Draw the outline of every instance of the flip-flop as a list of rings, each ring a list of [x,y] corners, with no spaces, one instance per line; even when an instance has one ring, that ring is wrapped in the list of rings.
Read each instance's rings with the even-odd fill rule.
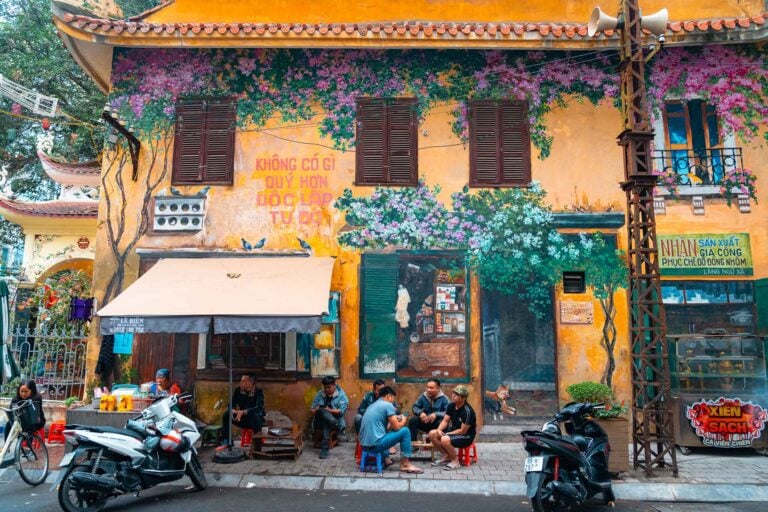
[[[450,462],[450,460],[440,460],[438,461],[433,461],[431,464],[431,466],[435,467],[444,466],[448,465]]]
[[[392,465],[394,462],[391,458],[387,457],[384,460],[384,467],[388,467]]]
[[[420,468],[414,466],[414,467],[405,468],[401,468],[399,472],[414,474],[420,474],[424,473],[424,470]]]
[[[460,463],[456,462],[449,462],[444,468],[444,470],[449,471],[455,470],[459,468],[461,466]]]

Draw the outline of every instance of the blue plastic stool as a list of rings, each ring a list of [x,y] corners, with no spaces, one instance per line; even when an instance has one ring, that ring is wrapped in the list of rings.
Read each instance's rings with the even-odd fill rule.
[[[366,472],[373,469],[373,466],[368,464],[368,458],[375,458],[376,468],[377,472],[380,476],[383,475],[383,457],[381,452],[375,452],[373,447],[362,447],[362,454],[361,452],[359,471],[362,472]]]

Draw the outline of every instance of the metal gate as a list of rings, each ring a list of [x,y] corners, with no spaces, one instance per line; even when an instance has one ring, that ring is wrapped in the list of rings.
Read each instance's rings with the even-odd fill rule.
[[[38,390],[46,400],[64,400],[71,396],[82,397],[85,385],[87,328],[83,325],[45,326],[34,329],[20,325],[15,325],[10,340],[11,353],[20,371],[20,377],[7,383],[2,390],[4,396],[14,395],[19,380],[31,379],[36,382]]]

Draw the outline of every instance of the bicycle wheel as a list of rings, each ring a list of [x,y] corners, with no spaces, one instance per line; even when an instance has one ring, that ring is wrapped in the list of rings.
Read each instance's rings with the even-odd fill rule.
[[[49,459],[47,450],[44,440],[36,433],[22,433],[18,439],[15,450],[15,461],[16,467],[22,479],[28,484],[34,486],[38,485],[44,482],[48,474],[49,468]]]

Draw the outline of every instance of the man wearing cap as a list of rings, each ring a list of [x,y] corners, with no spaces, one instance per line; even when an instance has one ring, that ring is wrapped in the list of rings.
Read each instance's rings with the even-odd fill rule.
[[[175,383],[172,384],[170,380],[170,374],[168,369],[163,368],[158,370],[157,369],[155,381],[150,388],[150,395],[157,397],[163,397],[181,393],[180,387]]]
[[[467,402],[470,390],[464,385],[456,385],[451,394],[451,401],[444,417],[437,428],[429,432],[429,438],[432,443],[443,455],[440,460],[432,463],[433,466],[444,466],[445,470],[454,470],[460,467],[456,448],[469,447],[474,441],[476,433],[476,415],[474,410]]]

